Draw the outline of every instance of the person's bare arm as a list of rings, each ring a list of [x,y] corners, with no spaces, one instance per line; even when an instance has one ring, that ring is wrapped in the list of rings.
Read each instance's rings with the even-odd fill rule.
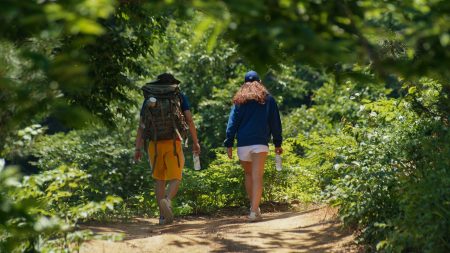
[[[233,148],[231,147],[226,148],[227,150],[227,154],[229,159],[232,159],[233,155]]]
[[[136,161],[140,161],[142,157],[142,148],[144,143],[143,136],[143,130],[142,126],[143,124],[142,117],[139,122],[139,126],[138,126],[136,139],[135,144],[135,151],[134,160]]]
[[[195,124],[192,117],[192,113],[188,110],[187,109],[184,113],[186,119],[187,125],[188,123],[190,133],[192,138],[193,144],[193,153],[196,154],[200,154],[201,149],[198,141],[197,132]]]

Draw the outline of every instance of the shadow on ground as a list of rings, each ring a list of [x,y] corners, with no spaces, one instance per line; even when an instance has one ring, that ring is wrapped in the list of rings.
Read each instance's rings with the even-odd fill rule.
[[[334,216],[336,210],[321,207],[299,212],[265,213],[263,222],[253,223],[247,223],[245,215],[236,215],[216,217],[203,216],[197,217],[188,217],[177,219],[173,224],[164,226],[157,225],[157,219],[136,219],[132,222],[107,224],[85,224],[81,227],[90,229],[97,233],[121,233],[125,235],[123,243],[133,248],[126,253],[137,252],[182,252],[186,251],[193,252],[357,252],[352,245],[353,238],[349,230],[342,229],[339,221]],[[151,249],[146,245],[157,245]]]

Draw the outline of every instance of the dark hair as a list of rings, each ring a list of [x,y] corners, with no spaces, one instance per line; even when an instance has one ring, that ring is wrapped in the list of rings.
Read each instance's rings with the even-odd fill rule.
[[[175,78],[172,74],[168,73],[163,73],[159,75],[158,75],[156,80],[150,81],[149,84],[180,84],[180,81]]]

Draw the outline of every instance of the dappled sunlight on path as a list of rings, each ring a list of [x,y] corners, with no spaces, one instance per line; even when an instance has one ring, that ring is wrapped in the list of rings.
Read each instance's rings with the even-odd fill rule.
[[[317,208],[306,211],[300,212],[287,212],[265,213],[263,221],[256,223],[247,223],[244,215],[235,215],[219,217],[196,217],[182,218],[167,226],[157,226],[157,219],[135,219],[133,222],[95,225],[86,225],[82,228],[89,228],[98,233],[124,233],[124,240],[120,242],[92,241],[82,247],[81,253],[102,252],[114,253],[123,252],[131,253],[136,252],[357,252],[352,244],[353,238],[350,231],[342,229],[339,222],[334,218],[335,211],[329,208]]]

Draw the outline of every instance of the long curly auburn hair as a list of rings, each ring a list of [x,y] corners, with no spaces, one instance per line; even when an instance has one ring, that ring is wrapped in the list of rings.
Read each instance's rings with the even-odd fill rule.
[[[263,84],[257,81],[252,81],[254,82],[247,82],[242,85],[233,98],[233,103],[237,105],[241,105],[246,103],[249,101],[254,100],[261,104],[265,104],[266,100],[266,97],[269,93],[266,88]]]

